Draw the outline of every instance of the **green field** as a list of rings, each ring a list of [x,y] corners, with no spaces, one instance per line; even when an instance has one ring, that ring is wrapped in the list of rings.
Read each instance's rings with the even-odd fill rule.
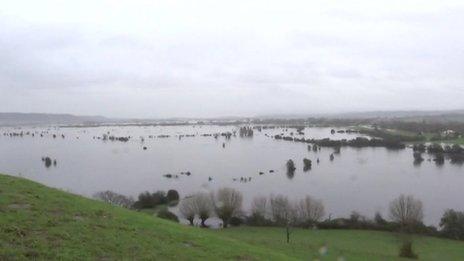
[[[464,137],[452,139],[446,139],[444,136],[443,139],[435,140],[431,139],[435,136],[439,134],[435,133],[423,133],[424,138],[425,137],[424,141],[416,141],[419,143],[425,142],[438,143],[455,144],[464,145]],[[379,130],[387,134],[400,137],[416,137],[417,135],[418,134],[410,131],[395,129],[381,129]],[[368,131],[373,129],[372,127],[364,126],[358,126],[352,128],[362,131]]]
[[[45,260],[116,260],[124,259],[167,260],[314,260],[336,260],[342,256],[345,260],[395,260],[397,255],[398,240],[395,234],[369,231],[327,230],[295,230],[292,235],[290,244],[285,243],[284,230],[279,228],[261,228],[247,227],[233,228],[217,231],[190,227],[159,219],[147,214],[119,208],[47,187],[24,179],[0,175],[0,260],[32,259]],[[422,237],[416,239],[415,248],[421,260],[464,260],[464,242]],[[319,250],[327,248],[327,253],[321,255]]]

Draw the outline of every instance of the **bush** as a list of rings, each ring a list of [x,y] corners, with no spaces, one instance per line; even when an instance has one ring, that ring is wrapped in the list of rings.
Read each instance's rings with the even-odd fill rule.
[[[158,212],[157,216],[160,218],[173,221],[178,223],[179,221],[178,217],[173,213],[171,212],[167,209],[163,209]]]
[[[179,193],[175,190],[172,189],[167,192],[166,199],[169,205],[174,206],[176,206],[178,204],[179,200]]]
[[[265,218],[263,215],[256,213],[254,213],[246,218],[246,224],[252,226],[274,226],[273,222],[269,219]]]
[[[167,197],[165,196],[165,192],[161,191],[157,191],[157,192],[151,194],[147,191],[140,194],[139,193],[138,199],[139,200],[134,203],[134,208],[138,209],[153,208],[154,208],[159,205],[166,204],[167,202]]]
[[[229,224],[232,226],[241,226],[239,225],[243,224],[243,220],[241,218],[237,217],[231,217],[229,221]]]
[[[123,196],[125,195],[120,194],[110,191],[100,191],[102,192],[98,192],[93,196],[97,199],[102,200],[102,201],[110,204],[127,208],[131,208],[134,203],[133,199],[129,197]]]
[[[454,239],[460,240],[464,240],[464,212],[461,212],[450,209],[446,210],[442,218],[441,217],[440,225],[442,228],[441,232],[443,236]]]

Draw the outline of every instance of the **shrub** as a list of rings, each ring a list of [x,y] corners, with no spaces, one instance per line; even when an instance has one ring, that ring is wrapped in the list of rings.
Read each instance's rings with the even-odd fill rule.
[[[139,200],[134,203],[134,208],[141,209],[149,208],[153,208],[159,205],[165,204],[167,203],[167,199],[165,195],[165,192],[161,191],[157,191],[157,192],[151,194],[147,191],[140,194],[139,193],[138,199]]]
[[[237,217],[233,216],[235,217],[231,217],[229,220],[229,224],[232,226],[241,226],[239,225],[243,224],[243,220],[241,218]]]
[[[125,195],[120,194],[110,191],[101,191],[103,192],[98,192],[93,196],[96,198],[110,204],[127,208],[131,208],[134,203],[133,199],[129,197],[123,196]]]
[[[179,195],[178,191],[172,189],[167,192],[166,199],[169,204],[169,205],[176,206],[178,204],[179,200]]]
[[[446,237],[459,240],[464,240],[464,212],[462,212],[456,211],[452,209],[447,209],[449,210],[446,210],[440,222],[440,227],[442,227],[441,233]]]
[[[164,219],[173,221],[178,223],[179,221],[178,217],[173,213],[168,210],[169,209],[163,208],[165,209],[160,210],[157,214],[158,217]]]

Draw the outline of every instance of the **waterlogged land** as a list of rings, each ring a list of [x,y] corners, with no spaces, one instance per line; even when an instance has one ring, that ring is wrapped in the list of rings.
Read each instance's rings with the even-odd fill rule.
[[[369,138],[366,134],[346,132],[347,128],[289,128],[273,127],[253,129],[253,136],[236,126],[192,125],[188,126],[112,126],[69,128],[2,128],[0,138],[0,172],[21,176],[52,186],[90,197],[98,191],[109,190],[134,197],[144,190],[150,191],[174,189],[179,190],[181,197],[195,192],[216,190],[221,187],[233,187],[244,193],[246,210],[254,197],[275,194],[283,194],[295,199],[310,195],[323,201],[327,214],[332,217],[347,216],[354,210],[371,217],[377,211],[388,216],[388,203],[402,193],[411,194],[423,201],[425,212],[425,223],[436,225],[446,208],[460,209],[463,193],[461,188],[464,181],[463,168],[460,164],[451,164],[446,157],[444,164],[435,164],[434,155],[424,153],[422,164],[414,164],[413,148],[389,149],[381,146],[364,148],[345,146],[340,148],[324,147],[308,150],[309,143],[275,139],[276,135],[308,140],[318,140],[329,138],[333,140],[352,139],[359,137]],[[286,163],[290,158],[294,161],[296,170],[291,176],[287,174]],[[305,158],[311,160],[311,169],[304,171],[303,162]],[[16,133],[19,135],[2,135],[5,133]]]

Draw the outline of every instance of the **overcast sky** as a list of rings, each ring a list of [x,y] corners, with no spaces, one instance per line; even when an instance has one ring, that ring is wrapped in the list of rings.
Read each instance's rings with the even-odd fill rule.
[[[345,1],[252,1],[173,1],[97,1],[16,1],[0,1],[0,111],[66,113],[120,117],[239,116],[278,114],[324,113],[375,110],[427,110],[464,108],[464,1],[408,1]]]

